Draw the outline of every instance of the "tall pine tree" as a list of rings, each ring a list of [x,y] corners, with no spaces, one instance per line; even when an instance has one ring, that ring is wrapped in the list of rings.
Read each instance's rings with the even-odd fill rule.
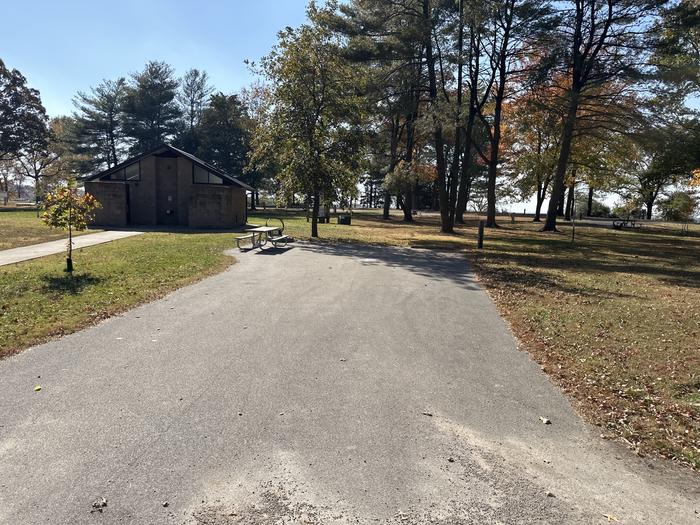
[[[104,168],[110,168],[118,164],[122,155],[123,143],[122,127],[123,121],[122,106],[126,91],[126,82],[123,77],[116,80],[104,80],[95,87],[90,89],[90,93],[78,92],[73,102],[76,109],[74,116],[74,127],[73,136],[75,152],[90,160],[84,169],[93,170]]]
[[[131,143],[131,152],[140,153],[154,148],[162,143],[173,139],[177,133],[178,123],[182,115],[182,111],[178,105],[176,99],[179,82],[175,77],[173,68],[164,62],[150,61],[146,65],[143,71],[133,74],[127,87],[123,106],[124,112],[124,131],[125,135]]]
[[[180,89],[177,95],[176,99],[183,113],[181,128],[177,141],[180,147],[193,154],[198,154],[200,140],[198,129],[203,114],[209,103],[209,99],[215,89],[209,84],[209,78],[207,72],[192,68],[180,79]]]
[[[211,97],[210,105],[204,110],[199,127],[199,134],[201,138],[201,143],[199,154],[203,159],[222,170],[237,176],[243,173],[249,149],[250,138],[245,124],[246,114],[245,109],[237,95],[226,95],[222,93],[217,93]]]

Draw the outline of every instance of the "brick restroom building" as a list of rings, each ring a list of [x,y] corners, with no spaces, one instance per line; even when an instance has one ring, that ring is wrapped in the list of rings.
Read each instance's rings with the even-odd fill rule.
[[[124,227],[130,225],[149,225],[180,226],[195,228],[230,228],[246,224],[247,215],[247,191],[255,191],[252,187],[180,149],[164,144],[155,150],[133,157],[108,170],[84,178],[85,192],[91,194],[103,205],[95,214],[94,225]]]

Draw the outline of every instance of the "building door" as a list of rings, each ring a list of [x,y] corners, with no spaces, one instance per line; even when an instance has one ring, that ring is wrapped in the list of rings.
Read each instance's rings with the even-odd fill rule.
[[[126,224],[129,225],[132,223],[131,216],[130,189],[130,185],[125,183],[125,197],[126,219]]]
[[[180,222],[178,221],[177,198],[177,158],[169,157],[157,157],[157,167],[156,188],[158,224],[169,225],[176,225]]]

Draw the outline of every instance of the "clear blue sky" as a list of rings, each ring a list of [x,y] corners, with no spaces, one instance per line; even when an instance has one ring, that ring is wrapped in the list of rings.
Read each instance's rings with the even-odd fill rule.
[[[7,0],[2,5],[3,29],[0,33],[0,56],[8,67],[19,69],[27,78],[30,85],[40,90],[43,103],[51,116],[70,113],[73,108],[71,100],[78,90],[87,90],[104,78],[112,79],[141,69],[148,60],[163,60],[174,66],[179,77],[191,67],[207,70],[216,89],[226,92],[236,91],[250,83],[253,78],[244,63],[244,59],[256,60],[267,53],[275,42],[277,32],[287,26],[296,26],[304,22],[306,0],[203,0],[186,2],[181,0],[121,0],[117,1],[57,0]]]

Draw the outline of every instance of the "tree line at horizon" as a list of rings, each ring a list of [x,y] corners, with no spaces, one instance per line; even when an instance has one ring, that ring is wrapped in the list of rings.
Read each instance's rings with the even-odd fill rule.
[[[0,118],[7,123],[0,136],[0,190],[6,191],[20,187],[27,178],[34,184],[37,195],[66,180],[112,167],[132,156],[151,150],[166,142],[181,148],[223,170],[254,184],[258,183],[259,175],[251,170],[244,172],[250,147],[250,132],[252,127],[246,106],[239,94],[227,94],[215,91],[206,72],[193,68],[177,79],[174,69],[165,62],[149,61],[141,71],[113,80],[105,79],[85,92],[79,91],[73,100],[75,110],[71,115],[49,118],[41,103],[39,91],[26,86],[26,79],[16,70],[9,70],[0,60]],[[12,130],[21,131],[13,135]]]
[[[596,198],[612,192],[622,199],[617,213],[650,217],[655,208],[666,218],[689,218],[698,205],[694,188],[700,184],[700,120],[686,100],[700,96],[700,7],[691,0],[436,0],[352,0],[342,3],[331,0],[320,6],[310,2],[305,25],[281,31],[271,53],[249,66],[262,80],[236,96],[213,91],[205,72],[193,68],[179,79],[169,64],[153,61],[128,77],[104,81],[75,97],[73,115],[47,119],[37,92],[27,87],[21,74],[0,64],[0,180],[8,189],[8,168],[35,180],[105,168],[167,140],[254,185],[268,187],[281,202],[304,201],[312,210],[312,235],[316,236],[319,207],[332,203],[383,206],[386,219],[393,203],[403,210],[404,221],[411,222],[415,208],[431,208],[440,211],[442,232],[452,232],[470,207],[485,212],[488,226],[495,227],[499,203],[536,199],[535,222],[544,219],[544,231],[556,231],[557,217],[570,218],[574,209],[590,215],[605,209]]]

